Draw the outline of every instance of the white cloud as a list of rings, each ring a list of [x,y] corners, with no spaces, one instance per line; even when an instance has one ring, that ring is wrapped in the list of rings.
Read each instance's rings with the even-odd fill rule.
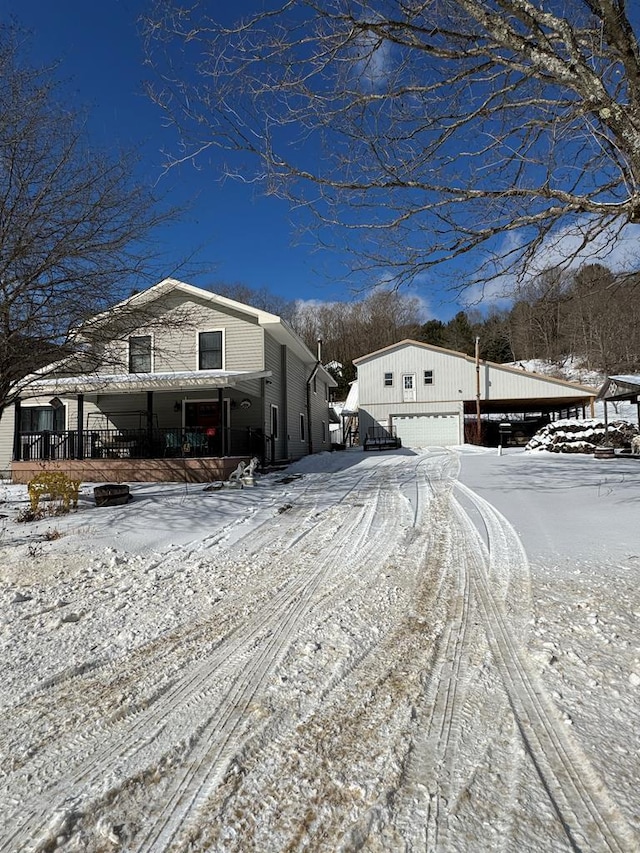
[[[546,270],[556,268],[566,271],[576,270],[585,264],[601,263],[615,273],[636,269],[640,261],[640,225],[623,225],[615,223],[589,238],[589,232],[593,229],[594,221],[586,216],[547,236],[529,263],[523,275],[518,278],[513,271],[497,275],[489,282],[471,287],[461,298],[465,306],[478,305],[507,305],[519,288]],[[495,253],[496,257],[504,257],[522,249],[526,243],[520,234],[507,234]],[[588,238],[585,246],[585,234]]]

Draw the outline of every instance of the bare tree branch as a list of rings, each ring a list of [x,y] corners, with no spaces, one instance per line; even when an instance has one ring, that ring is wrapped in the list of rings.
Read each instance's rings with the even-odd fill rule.
[[[159,2],[147,30],[151,61],[163,76],[153,96],[182,131],[184,149],[176,161],[213,146],[228,151],[227,174],[263,184],[267,192],[288,199],[323,244],[342,238],[355,254],[360,271],[390,270],[400,283],[456,258],[469,255],[469,284],[508,270],[521,272],[551,234],[574,223],[594,234],[640,221],[640,54],[636,33],[623,3],[618,0],[357,0],[293,0],[231,25],[211,18],[204,2],[183,10],[168,0]]]
[[[72,332],[89,317],[131,293],[149,273],[154,250],[150,238],[155,227],[167,221],[175,212],[159,205],[152,192],[134,179],[136,160],[124,151],[110,157],[89,144],[81,116],[69,108],[57,91],[53,68],[38,69],[27,66],[21,56],[22,33],[10,27],[0,29],[0,276],[0,413],[18,394],[27,375],[55,360],[76,355],[88,367],[90,360],[89,343]],[[94,335],[93,348],[101,345]]]

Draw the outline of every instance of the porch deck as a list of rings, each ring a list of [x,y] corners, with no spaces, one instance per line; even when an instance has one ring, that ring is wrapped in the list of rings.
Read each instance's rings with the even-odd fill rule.
[[[17,438],[11,470],[12,482],[27,483],[37,474],[45,470],[59,471],[84,482],[142,482],[167,481],[209,482],[213,480],[225,480],[241,461],[247,462],[256,455],[263,465],[272,455],[273,441],[252,429],[239,430],[205,431],[193,429],[155,429],[150,430],[94,430],[28,433],[20,433]]]
[[[56,460],[12,462],[11,481],[17,484],[27,484],[35,476],[43,471],[61,471],[71,478],[87,482],[101,483],[106,482],[120,483],[127,482],[179,482],[206,483],[218,480],[227,480],[231,472],[236,468],[240,461],[249,462],[251,456],[232,456],[228,457],[205,457],[195,458],[181,457],[150,459],[134,459],[130,458],[116,459]]]

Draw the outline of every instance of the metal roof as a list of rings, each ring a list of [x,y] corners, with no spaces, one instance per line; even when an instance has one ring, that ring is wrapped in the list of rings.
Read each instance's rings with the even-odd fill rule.
[[[636,400],[640,394],[640,375],[615,375],[608,377],[603,385],[598,392],[597,400]]]
[[[238,371],[208,370],[206,371],[188,371],[135,374],[97,374],[58,378],[53,377],[30,383],[26,389],[30,395],[37,396],[50,394],[61,397],[76,394],[105,393],[138,393],[146,391],[174,391],[233,387],[245,381],[267,378],[273,376],[270,370],[254,371]]]

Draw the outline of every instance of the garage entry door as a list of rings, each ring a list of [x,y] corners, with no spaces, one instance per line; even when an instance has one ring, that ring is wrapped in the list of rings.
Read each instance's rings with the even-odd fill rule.
[[[403,447],[420,447],[456,445],[460,443],[459,428],[460,419],[458,414],[442,413],[444,414],[414,415],[393,415],[393,423],[396,428],[396,434],[401,439]]]

